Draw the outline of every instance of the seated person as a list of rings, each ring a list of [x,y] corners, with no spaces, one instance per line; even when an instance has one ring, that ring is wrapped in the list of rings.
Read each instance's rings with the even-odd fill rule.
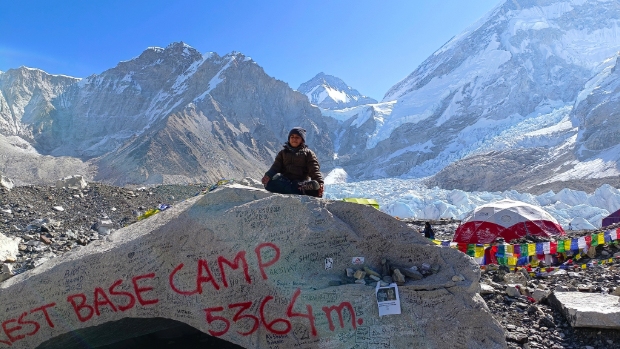
[[[272,166],[265,174],[262,180],[265,189],[271,192],[285,194],[289,194],[308,195],[318,197],[322,197],[324,189],[324,183],[323,178],[320,172],[320,166],[317,158],[313,151],[308,148],[305,143],[306,130],[300,127],[294,127],[289,133],[288,138],[288,142],[284,144],[284,148],[278,153]]]
[[[429,222],[425,222],[424,230],[420,233],[423,233],[425,237],[433,240],[435,239],[434,232]]]

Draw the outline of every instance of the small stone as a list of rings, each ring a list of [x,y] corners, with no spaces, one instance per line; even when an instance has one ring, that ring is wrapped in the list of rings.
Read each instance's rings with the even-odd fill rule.
[[[56,211],[60,212],[64,211],[64,208],[61,206],[53,206],[52,209]]]
[[[381,278],[377,276],[373,275],[368,276],[373,280],[378,282],[381,281]]]
[[[464,281],[465,279],[462,275],[458,274],[460,275],[456,275],[452,276],[452,281],[457,282]]]
[[[6,264],[6,263],[2,265],[2,272],[5,273],[12,275],[14,274],[13,272],[13,268],[11,264]]]
[[[360,284],[365,285],[366,283],[367,282],[363,279],[359,279],[355,280],[355,282],[356,284]]]
[[[540,289],[537,289],[533,291],[531,296],[537,301],[535,302],[540,302],[548,297],[550,293],[549,291]]]
[[[382,265],[382,274],[385,275],[389,275],[390,273],[390,264],[388,260],[384,258],[381,263]]]
[[[0,282],[4,281],[8,279],[13,276],[11,274],[1,273],[0,274]]]
[[[49,245],[53,242],[50,239],[43,235],[41,235],[40,238],[40,240],[44,243],[48,245]]]
[[[514,298],[515,297],[519,297],[521,294],[520,290],[518,289],[516,285],[507,285],[505,291],[507,295]]]
[[[508,284],[519,284],[524,286],[526,285],[528,280],[524,274],[519,272],[517,273],[508,273],[504,275],[504,281]]]
[[[506,335],[506,339],[508,342],[512,342],[522,344],[527,343],[528,339],[528,335],[521,333],[511,332]]]
[[[358,280],[362,279],[366,276],[366,272],[362,270],[358,270],[354,273],[354,277]]]
[[[528,308],[529,306],[528,304],[521,302],[518,301],[514,303],[515,306],[520,309],[524,310]]]
[[[331,286],[339,286],[343,283],[340,281],[336,280],[332,280],[328,282],[328,285]]]
[[[378,277],[382,276],[377,272],[370,268],[366,266],[364,266],[364,272],[365,270],[366,274],[371,275]]]
[[[594,291],[593,286],[585,285],[579,285],[577,288],[579,292],[592,292]]]
[[[495,293],[495,289],[491,286],[487,284],[483,283],[480,283],[480,289],[481,287],[480,294],[493,294]]]
[[[392,278],[397,285],[403,285],[405,282],[405,276],[401,273],[399,269],[394,269],[393,273]]]
[[[539,321],[539,325],[542,327],[553,328],[557,327],[556,326],[553,319],[550,315],[544,315]]]
[[[351,268],[346,268],[345,271],[347,277],[354,277],[354,275],[355,271]]]
[[[424,278],[423,274],[419,272],[415,266],[411,268],[404,268],[403,267],[402,272],[405,276],[410,278],[414,280],[420,280]]]

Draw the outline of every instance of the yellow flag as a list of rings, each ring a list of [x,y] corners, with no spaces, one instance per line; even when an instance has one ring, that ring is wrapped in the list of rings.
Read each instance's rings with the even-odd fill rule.
[[[484,247],[482,246],[476,246],[475,249],[474,253],[474,257],[483,257],[484,255]]]
[[[517,261],[518,259],[514,257],[508,257],[508,265],[512,266],[516,266],[517,265]]]

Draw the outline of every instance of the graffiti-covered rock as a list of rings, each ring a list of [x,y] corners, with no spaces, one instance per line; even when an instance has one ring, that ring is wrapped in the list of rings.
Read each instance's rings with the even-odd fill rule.
[[[32,348],[73,331],[136,318],[146,319],[163,318],[182,322],[210,335],[247,348],[444,348],[506,348],[504,332],[478,293],[480,270],[471,258],[453,249],[436,246],[405,224],[369,206],[300,196],[281,195],[239,185],[225,185],[207,194],[194,197],[132,225],[113,231],[102,239],[53,259],[34,269],[18,275],[0,284],[0,323],[0,347]],[[413,278],[402,272],[398,284],[386,282],[399,270],[422,270]],[[353,276],[358,270],[366,274],[358,278]]]

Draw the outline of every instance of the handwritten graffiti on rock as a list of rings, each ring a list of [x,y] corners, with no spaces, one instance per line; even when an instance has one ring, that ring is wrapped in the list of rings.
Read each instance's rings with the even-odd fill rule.
[[[203,284],[210,283],[215,290],[219,290],[220,286],[213,273],[207,261],[203,259],[198,259],[195,281],[196,288],[192,290],[182,290],[175,282],[175,275],[184,268],[184,263],[179,264],[169,275],[169,285],[174,292],[184,295],[203,294]],[[218,256],[217,263],[221,277],[221,282],[224,288],[229,287],[224,266],[226,266],[233,270],[242,268],[245,279],[248,284],[253,283],[249,274],[249,269],[246,257],[246,251],[239,251],[232,262],[222,256]],[[262,278],[266,280],[268,278],[265,269],[270,266],[276,263],[280,257],[280,250],[274,243],[261,243],[255,249],[257,262]],[[273,249],[274,254],[271,259],[263,260],[263,249]]]
[[[1,326],[6,339],[0,339],[0,343],[9,345],[10,346],[14,343],[29,336],[35,335],[41,328],[41,316],[45,321],[45,322],[50,328],[54,328],[54,324],[48,312],[48,308],[52,308],[56,306],[56,303],[50,303],[22,313],[19,317],[6,320],[2,322]]]
[[[308,339],[309,336],[316,337],[318,333],[315,323],[316,321],[312,306],[308,304],[305,305],[305,312],[298,312],[293,310],[301,293],[301,289],[297,288],[286,308],[285,317],[271,319],[267,318],[265,310],[270,302],[274,300],[273,296],[269,295],[262,298],[257,314],[248,312],[253,306],[253,301],[227,304],[227,307],[221,306],[205,308],[206,321],[210,327],[208,331],[212,336],[223,336],[230,330],[232,325],[238,322],[243,322],[240,326],[251,329],[244,332],[240,331],[236,331],[239,335],[247,336],[252,334],[258,330],[262,325],[268,332],[274,335],[287,335],[294,329],[290,319],[297,317],[307,319],[309,331],[302,328],[297,324],[294,331],[297,337],[301,335],[302,339]],[[351,318],[351,326],[354,331],[358,326],[363,324],[363,318],[356,318],[354,307],[348,302],[343,302],[338,305],[326,306],[322,307],[323,312],[329,324],[329,328],[332,332],[336,330],[333,317],[337,316],[339,323],[341,329],[347,328],[344,321],[345,317]],[[221,314],[227,310],[237,309],[231,319]],[[344,309],[348,312],[348,316],[343,313]]]
[[[209,306],[203,309],[209,333],[214,336],[223,336],[232,329],[241,336],[249,336],[262,328],[274,338],[292,333],[297,340],[312,340],[318,336],[316,321],[317,316],[322,316],[320,324],[327,323],[331,332],[335,332],[339,324],[340,330],[356,329],[363,324],[361,309],[356,310],[351,303],[345,301],[334,305],[336,294],[302,294],[301,288],[297,288],[289,299],[285,296],[267,295],[248,301],[236,301],[225,305]],[[54,313],[49,310],[60,307],[69,307],[69,314],[74,314],[77,321],[85,323],[95,318],[104,317],[109,314],[127,311],[134,308],[155,310],[160,301],[157,290],[159,276],[154,272],[137,275],[125,274],[120,278],[107,284],[95,286],[88,292],[82,290],[82,285],[87,285],[87,267],[80,266],[64,271],[65,286],[78,282],[80,287],[65,287],[66,303],[60,304],[52,302],[21,312],[19,308],[12,309],[17,315],[7,319],[0,319],[0,347],[11,346],[16,342],[35,335],[45,328],[55,328]],[[201,301],[191,296],[233,287],[237,290],[249,288],[255,280],[267,280],[270,275],[277,275],[288,267],[274,265],[280,260],[281,254],[280,248],[273,241],[257,244],[251,262],[256,263],[258,275],[251,275],[246,251],[239,251],[233,256],[218,256],[210,259],[193,258],[194,269],[180,262],[168,275],[168,285],[179,299],[167,295],[163,301],[181,306],[186,303],[181,300],[186,298],[194,304]],[[315,314],[312,305],[303,302],[329,304],[321,307],[322,313]],[[303,260],[317,258],[313,253],[298,257]],[[190,318],[194,315],[182,309],[181,315]],[[287,308],[281,316],[274,315],[283,307]]]
[[[144,298],[150,296],[145,294],[155,289],[151,286],[145,284],[142,280],[155,278],[155,272],[134,277],[131,279],[134,293],[117,290],[117,288],[123,284],[123,279],[116,280],[108,289],[108,293],[101,287],[96,287],[93,292],[92,303],[88,303],[88,297],[83,293],[74,294],[67,297],[67,301],[71,304],[76,315],[80,322],[85,322],[91,319],[95,314],[100,317],[103,307],[109,307],[111,311],[115,312],[119,311],[123,312],[132,308],[136,305],[136,299],[141,306],[157,304],[160,300],[156,298]],[[116,304],[108,295],[117,297]],[[122,301],[117,299],[122,297]]]

